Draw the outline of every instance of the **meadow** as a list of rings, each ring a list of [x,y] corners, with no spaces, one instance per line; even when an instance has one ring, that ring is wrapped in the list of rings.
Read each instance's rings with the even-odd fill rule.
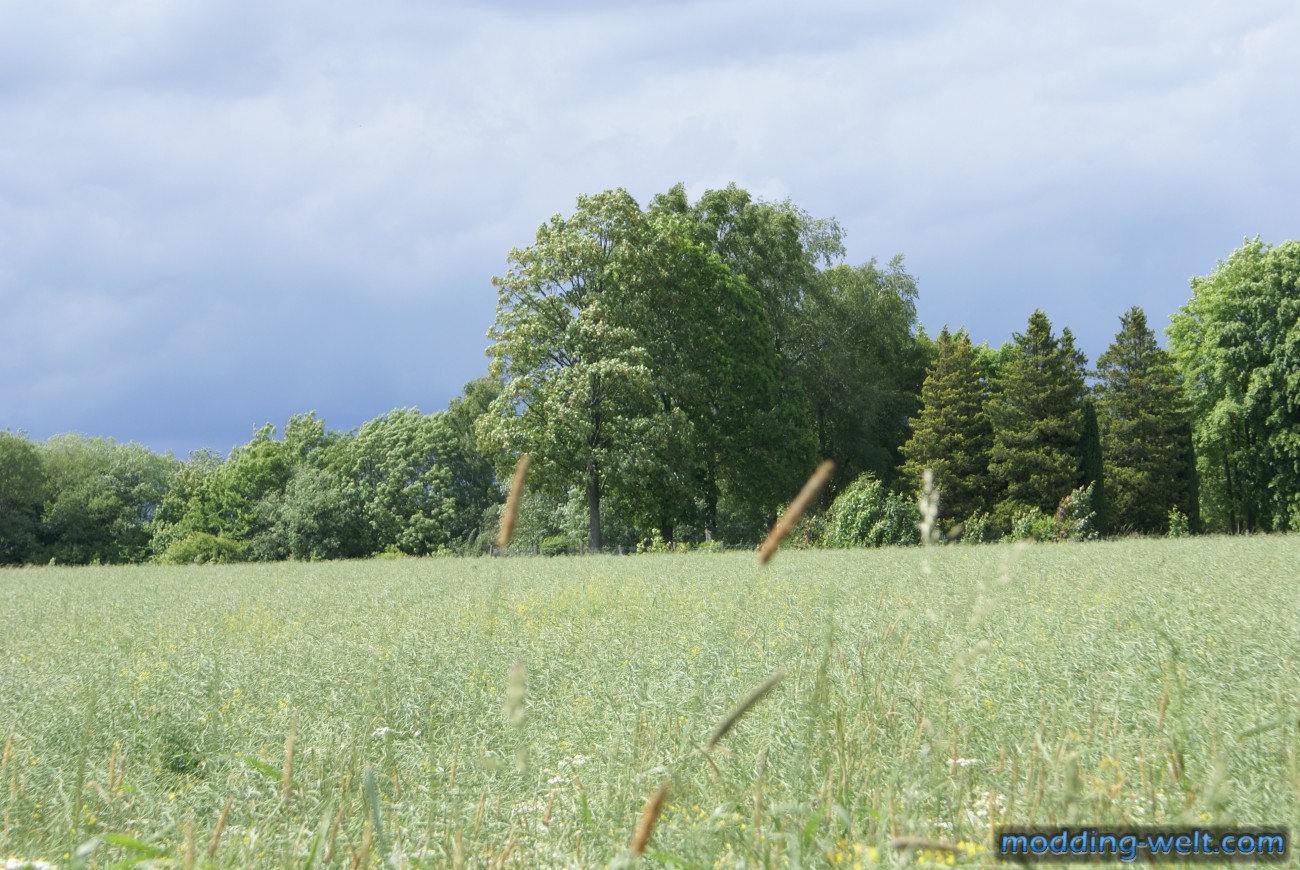
[[[182,567],[154,566],[0,570],[0,854],[74,866],[362,867],[527,866],[992,866],[992,827],[1003,824],[1271,824],[1300,831],[1300,665],[1300,536],[784,552],[762,570],[751,553],[607,557],[436,559]],[[666,780],[671,784],[644,856],[629,847],[648,797]],[[719,724],[757,684],[783,670],[786,677],[708,748]]]

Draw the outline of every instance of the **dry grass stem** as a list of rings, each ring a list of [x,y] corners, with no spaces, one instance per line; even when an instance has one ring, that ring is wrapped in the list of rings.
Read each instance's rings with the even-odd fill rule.
[[[759,550],[759,565],[765,565],[773,557],[782,542],[798,522],[802,515],[829,481],[834,465],[833,461],[827,460],[822,462],[809,478],[799,493],[775,524]]]
[[[923,472],[922,486],[918,498],[918,507],[921,519],[918,525],[922,545],[928,546],[940,543],[942,538],[937,523],[939,511],[940,492],[935,484],[933,469],[927,468]]]
[[[631,848],[634,854],[639,855],[643,854],[647,846],[655,825],[662,811],[671,782],[671,778],[664,778],[655,791],[649,798],[638,821],[631,844]]]
[[[362,840],[351,864],[351,870],[356,870],[366,865],[369,858],[373,835],[373,824],[368,818],[363,833]]]
[[[196,862],[196,851],[194,821],[188,818],[183,825],[183,851],[182,866],[183,870],[193,870]]]
[[[523,491],[524,482],[530,462],[530,455],[524,452],[519,459],[514,474],[509,495],[504,509],[497,541],[498,546],[503,548],[508,546],[513,536]]]
[[[727,732],[735,725],[737,721],[785,678],[787,672],[783,669],[774,673],[757,686],[719,723],[710,736],[706,744],[706,749],[712,750]]]
[[[233,797],[228,799],[219,817],[210,842],[209,851],[209,859],[214,858],[219,845],[221,836],[225,828],[229,812],[233,803]]]
[[[517,661],[511,667],[508,672],[506,684],[505,707],[506,717],[509,724],[515,727],[522,725],[525,718],[526,685],[527,673],[526,667],[523,663]]]
[[[297,734],[297,716],[291,722],[286,740],[282,781],[281,805],[287,806],[291,799],[293,783],[293,771]]]

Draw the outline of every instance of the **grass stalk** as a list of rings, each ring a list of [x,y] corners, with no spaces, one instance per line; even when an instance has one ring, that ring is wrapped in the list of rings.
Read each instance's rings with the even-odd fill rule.
[[[775,554],[780,545],[793,529],[803,514],[829,481],[835,466],[833,461],[825,460],[818,466],[795,498],[774,525],[760,548],[758,562],[760,566],[767,564]]]

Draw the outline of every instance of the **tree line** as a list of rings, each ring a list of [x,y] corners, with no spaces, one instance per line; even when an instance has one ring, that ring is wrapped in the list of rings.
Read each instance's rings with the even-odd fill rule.
[[[691,201],[680,185],[641,206],[623,189],[579,197],[574,211],[543,223],[532,245],[510,252],[490,332],[489,371],[440,412],[396,410],[349,432],[330,431],[313,413],[291,418],[281,434],[268,424],[224,458],[202,450],[183,462],[109,439],[59,436],[37,444],[16,433],[0,433],[0,562],[220,561],[485,551],[493,537],[504,483],[521,452],[534,456],[517,540],[542,551],[757,542],[820,457],[835,460],[837,471],[820,512],[803,521],[802,541],[835,546],[915,542],[919,537],[917,500],[928,468],[938,495],[929,523],[939,535],[973,541],[1005,538],[1284,531],[1300,526],[1300,243],[1247,242],[1209,276],[1193,279],[1191,300],[1173,316],[1166,352],[1137,306],[1121,314],[1115,339],[1091,369],[1068,327],[1057,332],[1041,310],[1001,348],[974,344],[962,328],[928,336],[916,320],[917,283],[898,256],[888,263],[846,264],[842,228],[786,202],[766,202],[733,185]]]

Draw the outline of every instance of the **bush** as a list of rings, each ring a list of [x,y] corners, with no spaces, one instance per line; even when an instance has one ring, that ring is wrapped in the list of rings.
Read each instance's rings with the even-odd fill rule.
[[[1172,507],[1168,514],[1168,529],[1167,536],[1170,538],[1179,538],[1184,537],[1190,534],[1190,522],[1188,517],[1176,507]]]
[[[243,561],[247,558],[246,548],[238,542],[222,537],[203,532],[193,532],[185,537],[172,542],[158,558],[158,561],[167,564],[182,564],[225,563]]]
[[[1009,541],[1029,540],[1042,541],[1083,541],[1094,540],[1098,537],[1094,525],[1095,515],[1091,508],[1092,484],[1074,490],[1059,502],[1055,515],[1050,517],[1037,507],[1018,510],[1013,514]]]
[[[581,548],[576,548],[572,538],[562,534],[549,536],[542,539],[539,544],[540,555],[549,556],[568,555],[576,552],[580,552]]]
[[[1016,511],[1012,518],[1010,540],[1015,541],[1031,540],[1036,541],[1054,540],[1055,536],[1055,525],[1052,519],[1036,507]]]
[[[963,543],[975,544],[988,543],[998,539],[992,518],[985,511],[976,511],[962,524],[961,539]]]
[[[1054,521],[1054,540],[1083,541],[1096,540],[1098,536],[1095,527],[1095,513],[1092,509],[1093,490],[1094,484],[1090,483],[1085,487],[1076,488],[1059,502]]]
[[[868,473],[859,477],[836,498],[827,514],[825,528],[825,540],[828,545],[837,547],[866,546],[878,547],[890,544],[916,544],[920,541],[918,526],[920,515],[917,506],[910,500],[900,495],[888,492],[881,483]]]

